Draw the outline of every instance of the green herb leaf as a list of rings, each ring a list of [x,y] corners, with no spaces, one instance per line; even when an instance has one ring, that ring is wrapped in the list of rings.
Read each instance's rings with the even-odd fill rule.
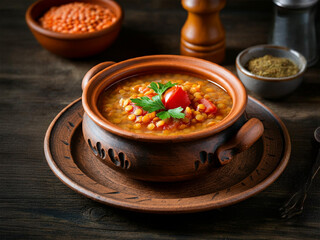
[[[161,109],[165,109],[165,108],[162,102],[159,98],[154,98],[158,96],[159,95],[157,95],[151,99],[148,97],[144,97],[133,99],[129,99],[136,105],[142,107],[143,110],[150,112],[150,113]]]
[[[163,120],[167,118],[173,117],[174,118],[180,119],[185,117],[185,115],[186,114],[182,113],[183,109],[182,107],[177,107],[179,108],[171,109],[170,109],[166,111],[162,111],[158,113],[157,112],[157,117],[161,118]]]
[[[182,107],[180,107],[173,109],[169,109],[168,112],[169,113],[171,117],[175,118],[180,119],[185,117],[185,115],[186,114],[182,113],[183,109]]]
[[[163,120],[171,117],[169,113],[167,112],[169,111],[162,111],[158,113],[157,112],[156,116]]]
[[[155,93],[159,94],[160,96],[168,89],[178,84],[176,83],[171,83],[169,80],[169,82],[165,84],[152,82],[152,84],[151,82],[149,88],[155,91]]]

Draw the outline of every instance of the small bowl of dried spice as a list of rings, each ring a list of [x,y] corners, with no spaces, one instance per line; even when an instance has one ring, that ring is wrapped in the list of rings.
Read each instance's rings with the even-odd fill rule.
[[[81,58],[91,56],[99,53],[109,47],[116,39],[120,31],[123,18],[123,12],[121,7],[117,2],[110,0],[79,0],[75,1],[65,0],[39,0],[30,6],[26,13],[26,21],[31,31],[39,43],[45,48],[55,54],[69,58]]]
[[[285,47],[272,45],[260,45],[248,48],[239,53],[236,59],[236,68],[239,77],[247,89],[265,98],[281,98],[291,93],[301,84],[303,75],[307,65],[305,57],[296,51]]]

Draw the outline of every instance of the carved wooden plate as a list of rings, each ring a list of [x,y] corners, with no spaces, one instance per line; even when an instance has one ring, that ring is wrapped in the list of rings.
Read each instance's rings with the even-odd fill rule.
[[[276,180],[286,167],[290,156],[291,148],[290,139],[287,129],[280,119],[265,106],[250,96],[246,110],[249,117],[257,117],[264,123],[265,131],[261,139],[248,150],[240,154],[230,163],[220,168],[214,170],[209,174],[200,178],[184,182],[164,183],[153,183],[129,179],[109,168],[94,156],[83,139],[81,126],[83,110],[80,98],[72,103],[59,113],[48,128],[45,139],[44,146],[46,158],[51,169],[59,179],[69,187],[79,193],[99,202],[113,206],[135,211],[159,213],[182,213],[203,211],[222,207],[233,204],[248,198],[263,190]]]

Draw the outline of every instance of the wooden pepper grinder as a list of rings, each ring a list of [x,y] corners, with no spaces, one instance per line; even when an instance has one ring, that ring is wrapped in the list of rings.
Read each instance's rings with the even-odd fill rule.
[[[219,13],[226,3],[226,0],[182,0],[182,7],[188,11],[188,17],[181,31],[181,36],[180,53],[184,55],[196,57],[208,60],[217,63],[221,63],[225,57],[225,32],[219,17]]]

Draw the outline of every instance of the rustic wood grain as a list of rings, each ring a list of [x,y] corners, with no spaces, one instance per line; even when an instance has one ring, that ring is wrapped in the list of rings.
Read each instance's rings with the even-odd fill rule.
[[[100,55],[85,60],[67,60],[51,54],[42,48],[33,37],[26,25],[24,18],[25,11],[34,0],[0,1],[0,161],[0,239],[215,239],[320,239],[320,177],[316,177],[308,195],[302,215],[288,220],[282,220],[278,210],[296,190],[310,168],[315,154],[312,136],[314,129],[320,125],[320,63],[306,71],[303,84],[293,94],[282,100],[272,101],[261,99],[263,103],[272,109],[286,124],[292,140],[292,153],[288,167],[278,180],[260,194],[243,202],[218,210],[194,214],[166,216],[128,212],[103,205],[86,198],[72,191],[58,180],[48,167],[43,152],[43,141],[46,129],[61,109],[81,95],[81,79],[92,66],[104,61],[118,61],[137,56],[156,54],[179,54],[180,30],[186,18],[186,14],[178,0],[118,0],[125,11],[125,20],[119,37],[112,47]],[[253,45],[266,43],[273,13],[271,1],[228,0],[226,6],[221,12],[221,19],[226,31],[226,59],[223,65],[235,73],[234,63],[236,55],[243,49]]]

